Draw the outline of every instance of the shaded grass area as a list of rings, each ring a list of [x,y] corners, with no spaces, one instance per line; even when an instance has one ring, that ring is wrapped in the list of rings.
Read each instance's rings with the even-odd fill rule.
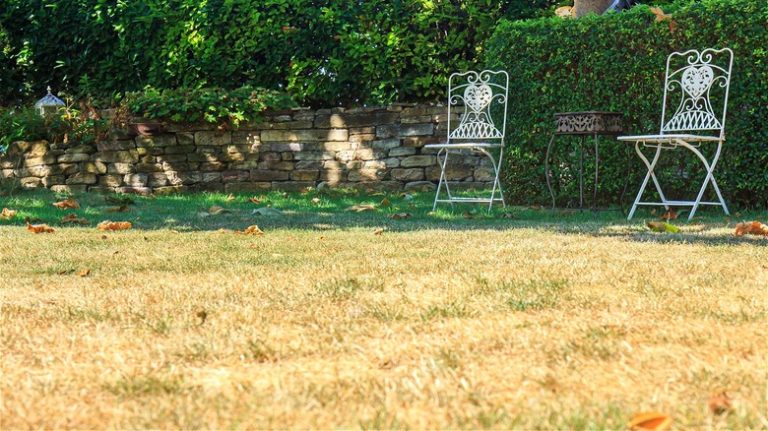
[[[0,273],[6,282],[0,288],[0,366],[2,370],[0,428],[316,428],[411,429],[418,428],[623,429],[634,412],[661,411],[671,415],[680,429],[758,429],[767,425],[768,251],[765,238],[733,238],[733,219],[713,213],[692,223],[679,222],[682,234],[655,234],[644,228],[642,216],[628,224],[618,212],[572,212],[520,207],[486,213],[478,207],[447,208],[430,215],[432,195],[377,195],[314,191],[304,194],[266,193],[256,205],[245,195],[206,194],[135,198],[128,213],[103,213],[110,204],[98,195],[77,196],[82,208],[74,212],[91,220],[91,226],[63,227],[57,222],[66,213],[49,205],[58,197],[45,192],[24,193],[0,204],[20,211],[16,220],[0,221]],[[707,408],[708,397],[725,390],[733,399],[733,408],[724,415],[712,415]],[[134,221],[133,230],[105,234],[93,228],[102,219]],[[54,234],[31,234],[23,228],[23,217],[37,218],[58,228]],[[266,232],[261,236],[236,235],[218,229],[241,229],[255,222]],[[278,216],[256,216],[251,211],[268,205],[284,212]],[[374,204],[374,211],[353,213],[348,206]],[[230,213],[199,216],[216,204]],[[411,218],[392,221],[390,214],[410,212]],[[764,213],[741,214],[744,219],[763,219]]]
[[[644,221],[658,219],[659,212],[640,209],[632,222],[627,222],[619,209],[596,211],[513,206],[506,208],[496,205],[489,212],[484,205],[457,204],[453,207],[444,204],[432,211],[433,193],[369,193],[353,190],[311,190],[304,193],[269,192],[260,194],[237,194],[205,193],[150,196],[82,194],[74,197],[82,207],[76,210],[59,210],[52,203],[71,196],[44,191],[27,191],[13,197],[0,197],[0,206],[16,209],[19,214],[12,220],[0,220],[0,225],[23,225],[25,220],[57,226],[66,226],[61,221],[63,216],[71,213],[86,219],[93,226],[104,220],[131,221],[134,227],[147,230],[170,229],[182,232],[189,231],[227,229],[241,229],[253,224],[269,228],[291,228],[305,230],[323,230],[362,227],[380,227],[395,231],[404,231],[437,228],[464,230],[506,229],[512,227],[544,227],[567,233],[599,233],[603,235],[625,235],[627,231],[645,232]],[[718,211],[705,209],[689,224],[681,214],[681,220],[672,222],[685,227],[680,235],[656,235],[656,241],[696,240],[690,234],[703,232],[714,228],[729,227],[740,221],[757,219],[768,221],[768,211],[743,211],[727,217]],[[260,215],[253,212],[264,207],[280,210],[280,215]],[[207,214],[214,205],[225,210],[217,215]],[[367,205],[373,208],[369,211],[355,211],[349,209]],[[123,211],[117,212],[121,200],[128,202]],[[722,241],[727,242],[733,238],[723,237]],[[406,214],[407,218],[401,219],[396,216]]]

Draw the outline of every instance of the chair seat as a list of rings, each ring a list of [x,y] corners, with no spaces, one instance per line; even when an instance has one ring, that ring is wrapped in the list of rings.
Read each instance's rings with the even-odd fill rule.
[[[461,149],[464,148],[497,148],[503,145],[500,143],[440,143],[436,144],[428,144],[423,147],[426,148],[448,148],[446,149],[455,148]]]
[[[644,135],[622,136],[617,137],[617,140],[624,141],[636,142],[640,141],[644,142],[663,143],[667,143],[674,144],[678,139],[687,142],[703,142],[707,141],[716,142],[722,140],[718,137],[701,135],[681,134],[666,134],[664,135]]]

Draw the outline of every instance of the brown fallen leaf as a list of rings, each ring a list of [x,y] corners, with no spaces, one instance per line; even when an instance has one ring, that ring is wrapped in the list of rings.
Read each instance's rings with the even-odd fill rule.
[[[716,415],[721,415],[731,410],[732,406],[731,399],[724,390],[723,392],[713,395],[709,398],[708,405],[710,412]]]
[[[374,230],[373,234],[379,236],[381,236],[383,234],[384,230],[383,228],[378,228]]]
[[[398,220],[410,218],[412,215],[409,213],[397,213],[390,215],[389,218],[394,220]]]
[[[655,412],[649,412],[647,413],[640,413],[633,416],[627,426],[630,430],[645,431],[658,431],[667,430],[670,426],[672,422],[672,418],[666,414]]]
[[[27,223],[27,230],[36,234],[43,233],[52,233],[56,230],[50,227],[46,224],[40,224],[34,225]]]
[[[662,220],[668,221],[677,219],[678,218],[678,214],[675,210],[670,208],[670,209],[665,212],[660,218]]]
[[[105,208],[104,211],[106,213],[113,213],[124,212],[128,211],[128,206],[126,205],[122,205],[118,206],[113,206]]]
[[[0,219],[7,220],[9,220],[15,217],[17,213],[17,211],[6,208],[3,208],[2,212],[0,212]]]
[[[74,224],[87,225],[90,223],[87,219],[83,218],[79,218],[76,214],[70,213],[63,217],[62,216],[61,223],[64,224]]]
[[[678,233],[680,232],[680,228],[666,222],[649,221],[645,224],[648,228],[655,232],[659,232]]]
[[[259,203],[260,205],[261,201],[258,197],[252,197],[248,200],[251,202],[258,205]]]
[[[84,269],[77,272],[76,275],[80,277],[87,277],[90,273],[90,269]]]
[[[751,222],[738,223],[734,232],[735,236],[742,236],[746,234],[755,235],[768,236],[768,225],[762,223],[758,221],[753,221]]]
[[[233,232],[236,234],[249,235],[262,235],[265,233],[256,225],[252,225],[242,230],[244,231],[237,231]]]
[[[103,231],[114,231],[132,229],[132,223],[127,221],[119,222],[115,222],[107,220],[102,222],[97,225],[98,230]]]
[[[232,212],[222,207],[214,205],[215,206],[210,207],[208,211],[209,215],[215,215],[227,213],[228,213]]]
[[[671,33],[674,33],[677,27],[677,22],[673,19],[671,15],[664,13],[660,7],[651,7],[650,10],[655,16],[655,21],[658,22],[669,21],[669,28]]]
[[[386,359],[378,364],[378,368],[380,369],[384,369],[386,370],[394,368],[396,366],[396,362],[391,359]]]
[[[201,310],[197,312],[196,315],[200,320],[200,325],[204,324],[207,318],[208,313],[204,310]]]
[[[75,200],[71,198],[65,200],[53,203],[51,204],[54,206],[60,209],[79,209],[80,207],[79,203]]]
[[[346,211],[356,212],[360,212],[375,211],[375,209],[374,205],[366,204],[356,204],[358,205],[354,205],[347,208]]]
[[[561,18],[568,18],[573,16],[573,8],[570,6],[563,6],[556,9],[555,10],[555,15]]]
[[[388,207],[392,204],[391,203],[388,198],[384,197],[382,200],[379,204],[380,207]]]

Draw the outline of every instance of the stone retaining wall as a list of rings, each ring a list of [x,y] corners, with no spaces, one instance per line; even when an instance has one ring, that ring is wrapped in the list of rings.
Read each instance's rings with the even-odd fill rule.
[[[235,192],[252,192],[271,189],[296,190],[319,186],[360,187],[381,190],[395,190],[419,188],[434,188],[440,173],[434,151],[422,148],[426,144],[444,141],[447,128],[447,114],[444,106],[415,106],[395,105],[387,107],[344,109],[297,110],[268,114],[263,123],[243,125],[235,130],[219,130],[210,125],[165,124],[160,131],[133,135],[126,130],[114,129],[108,138],[91,145],[69,145],[43,141],[14,143],[5,155],[0,156],[0,178],[18,178],[24,187],[45,187],[58,191],[102,190],[129,193],[158,193],[192,190]],[[448,180],[468,188],[488,188],[494,176],[488,159],[468,152],[449,159]]]

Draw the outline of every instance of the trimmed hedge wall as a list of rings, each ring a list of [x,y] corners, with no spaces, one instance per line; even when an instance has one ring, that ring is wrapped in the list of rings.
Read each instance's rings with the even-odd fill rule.
[[[648,7],[640,6],[625,12],[570,20],[551,18],[515,22],[502,21],[487,44],[486,63],[489,68],[502,68],[509,72],[511,79],[508,128],[508,156],[503,173],[506,192],[513,201],[529,203],[549,203],[544,174],[544,158],[547,144],[554,128],[553,113],[586,110],[610,110],[625,113],[628,134],[658,134],[666,57],[669,53],[694,48],[731,47],[735,55],[726,128],[727,140],[714,175],[730,206],[766,205],[768,201],[768,32],[768,2],[751,0],[704,0],[671,9],[674,22],[657,20]],[[627,182],[627,202],[633,199],[646,172],[632,145],[613,141],[601,145],[600,198],[603,204],[617,202]],[[703,170],[690,151],[663,152],[660,170],[662,185],[668,198],[694,198],[703,180]],[[560,205],[578,195],[578,181],[571,176],[577,156],[563,137],[553,158],[566,178],[558,188]],[[591,190],[592,157],[586,156],[585,185]],[[715,147],[703,145],[706,154],[711,154]]]

